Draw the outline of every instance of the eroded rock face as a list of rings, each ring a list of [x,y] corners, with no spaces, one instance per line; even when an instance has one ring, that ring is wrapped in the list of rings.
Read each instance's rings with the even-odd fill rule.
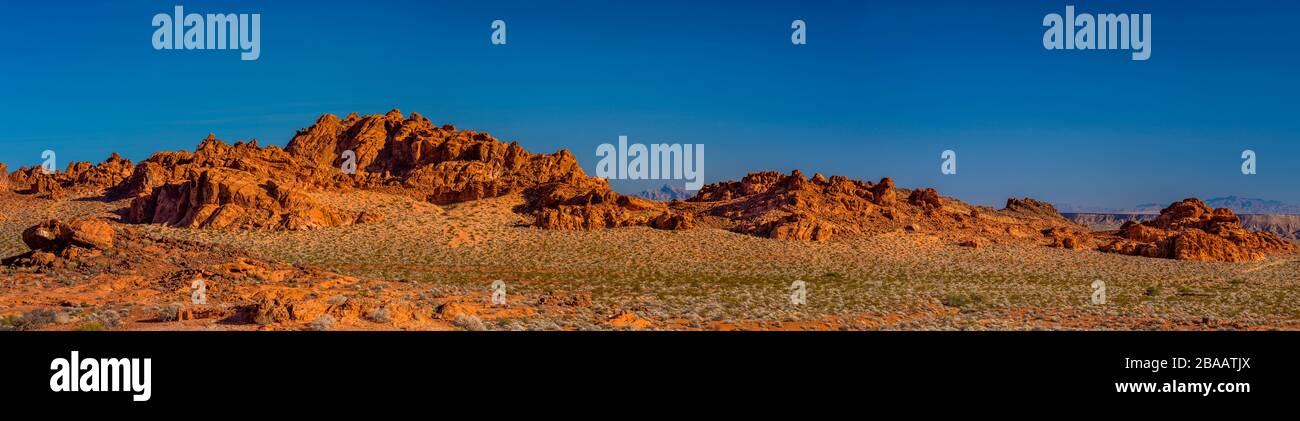
[[[66,197],[66,193],[63,188],[56,175],[40,173],[39,172],[32,176],[31,188],[27,191],[39,197],[58,198]]]
[[[1043,236],[1049,240],[1048,246],[1073,250],[1084,250],[1089,248],[1091,236],[1087,231],[1072,229],[1065,227],[1052,227],[1042,231]]]
[[[1027,198],[1008,198],[1003,211],[1012,212],[1027,216],[1031,216],[1045,218],[1063,218],[1055,207],[1051,204],[1026,197]]]
[[[1102,251],[1129,255],[1186,260],[1228,262],[1244,262],[1264,259],[1268,253],[1293,250],[1296,246],[1270,233],[1248,231],[1241,227],[1240,219],[1227,208],[1213,209],[1198,199],[1191,198],[1169,205],[1155,220],[1148,222],[1129,221],[1120,228],[1118,234],[1120,238],[1102,247]]]
[[[649,224],[653,228],[665,230],[683,230],[695,228],[694,214],[682,212],[671,211],[665,211],[651,220]]]
[[[274,146],[260,147],[256,140],[231,144],[218,140],[211,134],[192,152],[161,152],[140,163],[118,189],[120,193],[134,198],[125,218],[128,222],[156,224],[188,228],[271,230],[301,230],[376,221],[375,215],[339,210],[321,204],[309,194],[314,190],[337,187],[327,181],[335,174],[329,169],[306,165],[284,150]]]
[[[668,211],[665,204],[633,196],[621,195],[611,190],[606,180],[584,176],[572,180],[551,182],[526,189],[523,193],[527,203],[515,211],[534,216],[534,226],[547,229],[582,230],[650,225],[654,218]]]
[[[734,224],[733,231],[772,238],[812,241],[828,240],[834,237],[860,234],[877,229],[878,225],[893,224],[898,219],[940,210],[943,206],[938,193],[931,188],[900,193],[895,187],[892,179],[886,178],[877,183],[854,180],[841,176],[826,177],[818,173],[809,179],[797,170],[788,175],[772,172],[751,173],[740,181],[723,182],[704,186],[698,195],[687,202],[706,205],[705,214],[722,218]],[[907,195],[908,201],[898,201],[899,194]]]
[[[723,218],[735,224],[733,231],[771,238],[820,241],[830,239],[833,235],[855,233],[851,221],[872,214],[878,206],[875,202],[877,185],[837,176],[826,178],[819,175],[807,180],[799,170],[787,175],[769,171],[749,174],[740,181],[730,181],[706,185],[688,202],[706,205],[705,214]]]
[[[515,142],[504,143],[486,133],[456,129],[451,125],[437,126],[415,112],[404,118],[400,111],[394,110],[387,114],[360,116],[352,114],[341,120],[333,115],[323,115],[311,127],[298,131],[285,149],[288,154],[309,166],[327,171],[334,182],[361,188],[386,186],[418,196],[437,205],[502,196],[550,183],[580,183],[587,179],[573,154],[566,150],[550,154],[531,154]],[[337,170],[346,162],[344,156],[349,150],[355,155],[356,174],[346,175]]]
[[[41,167],[22,167],[7,176],[8,187],[17,193],[34,195],[38,197],[53,198],[59,198],[66,195],[58,178],[58,174],[46,174]]]
[[[445,204],[521,193],[535,199],[521,211],[534,215],[539,227],[562,229],[585,229],[646,224],[656,213],[649,201],[623,197],[609,189],[607,183],[585,175],[574,156],[565,149],[550,155],[529,153],[516,143],[503,143],[485,133],[456,129],[449,125],[435,126],[426,118],[414,113],[405,118],[396,110],[384,115],[350,115],[342,120],[332,115],[321,116],[313,126],[297,132],[286,148],[259,147],[255,141],[229,145],[209,135],[194,152],[160,152],[137,166],[118,191],[135,198],[128,220],[188,227],[218,227],[264,229],[301,229],[357,222],[357,217],[320,207],[302,193],[317,189],[358,188],[401,194],[439,204]],[[355,174],[343,172],[345,161],[356,168]],[[374,221],[373,214],[361,213],[360,222]],[[214,190],[230,194],[203,194]]]
[[[922,209],[927,210],[937,209],[942,207],[937,191],[932,188],[912,190],[912,192],[908,198],[909,203]]]
[[[159,152],[139,164],[128,179],[123,182],[120,189],[126,196],[138,196],[151,194],[153,189],[166,185],[194,181],[204,172],[211,169],[230,170],[241,172],[256,178],[311,185],[325,176],[326,171],[301,165],[282,149],[274,146],[260,147],[256,140],[229,144],[217,139],[212,133],[198,145],[195,152]]]
[[[109,158],[98,164],[87,162],[71,162],[63,172],[45,173],[41,167],[23,167],[11,174],[4,173],[5,167],[0,163],[0,186],[22,193],[36,195],[40,197],[64,197],[68,191],[97,191],[113,187],[130,177],[134,170],[133,163],[114,152]]]
[[[177,227],[196,228],[274,230],[298,230],[350,224],[356,222],[358,215],[324,206],[292,184],[274,179],[260,179],[248,173],[226,169],[209,169],[202,172],[196,180],[160,186],[133,200],[127,218],[129,222],[158,224]]]
[[[114,187],[126,180],[134,173],[135,166],[132,161],[122,158],[118,153],[113,153],[109,158],[98,164],[92,164],[88,162],[76,162],[70,163],[64,173],[70,185],[82,188],[86,187],[100,189]]]

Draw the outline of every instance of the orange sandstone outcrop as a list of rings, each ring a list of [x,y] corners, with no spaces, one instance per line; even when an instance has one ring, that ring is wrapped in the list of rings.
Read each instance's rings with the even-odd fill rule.
[[[113,248],[114,229],[105,221],[98,219],[79,219],[66,223],[56,220],[49,220],[24,230],[22,234],[22,240],[31,250],[44,251],[59,251],[70,246],[104,250]]]
[[[1102,251],[1129,255],[1186,260],[1231,262],[1244,262],[1264,259],[1268,253],[1293,250],[1297,247],[1271,233],[1246,231],[1241,225],[1240,219],[1227,208],[1211,208],[1199,199],[1191,198],[1167,206],[1155,220],[1142,223],[1131,221],[1123,225],[1117,233],[1119,238],[1100,248]]]
[[[819,173],[809,180],[797,169],[789,175],[768,171],[749,174],[741,180],[717,183],[704,186],[697,195],[686,202],[708,205],[705,214],[722,218],[733,223],[732,231],[772,238],[821,241],[836,235],[849,235],[861,233],[862,227],[869,219],[888,218],[882,208],[911,205],[897,203],[892,180],[885,178],[879,184],[849,179],[841,176],[826,178]]]
[[[384,115],[359,116],[353,113],[342,119],[330,114],[322,116],[312,126],[297,132],[285,148],[288,154],[309,167],[326,170],[334,182],[359,188],[381,188],[420,197],[438,205],[501,196],[552,183],[584,183],[589,181],[571,152],[564,150],[551,154],[532,154],[515,142],[503,143],[487,133],[457,129],[450,125],[436,126],[427,118],[415,113],[406,118],[396,109]],[[340,169],[354,158],[355,174],[344,174]]]
[[[131,176],[135,168],[132,161],[122,158],[119,154],[113,153],[109,158],[98,164],[92,164],[88,162],[76,162],[70,163],[62,175],[66,179],[67,187],[102,189],[116,186]]]
[[[40,268],[60,266],[63,261],[74,261],[97,256],[114,247],[115,229],[108,223],[100,219],[84,218],[67,222],[51,219],[26,229],[21,234],[22,241],[31,250],[26,253],[4,259],[1,263],[5,265],[27,266]]]
[[[41,167],[22,167],[12,173],[5,173],[6,167],[0,164],[0,188],[7,188],[23,194],[31,194],[41,197],[64,197],[68,191],[93,192],[114,187],[130,176],[134,170],[133,163],[114,152],[109,158],[98,164],[87,162],[71,162],[63,172],[46,173]]]
[[[691,199],[669,203],[646,201],[613,193],[604,182],[556,183],[526,192],[528,204],[519,210],[537,215],[535,225],[545,228],[568,229],[588,229],[643,225],[661,229],[675,230],[706,226],[757,236],[786,240],[821,241],[837,238],[897,231],[944,233],[964,237],[954,243],[982,245],[1000,241],[1030,241],[1073,249],[1095,247],[1087,229],[1062,218],[1051,205],[1031,199],[1010,199],[1006,209],[998,210],[973,206],[941,196],[933,189],[900,190],[889,177],[876,182],[854,180],[846,177],[815,174],[810,178],[797,170],[789,174],[768,171],[752,173],[738,181],[727,181],[706,185]]]
[[[515,210],[534,216],[534,225],[544,228],[576,230],[644,225],[667,210],[663,205],[636,197],[621,195],[612,191],[605,180],[587,176],[572,153],[565,149],[552,154],[532,154],[515,142],[505,143],[486,133],[457,129],[450,125],[436,126],[428,119],[414,112],[405,118],[397,109],[383,115],[349,115],[342,119],[328,114],[321,117],[311,127],[298,131],[285,150],[305,166],[323,170],[331,175],[325,182],[348,187],[383,191],[411,196],[437,204],[446,204],[521,193],[529,202]],[[661,222],[655,226],[682,228],[691,225],[679,219]],[[346,174],[338,169],[354,164],[355,174]]]
[[[204,172],[210,169],[232,170],[245,173],[255,178],[268,179],[289,183],[314,184],[315,180],[326,176],[325,171],[301,165],[282,149],[275,146],[260,147],[256,140],[228,144],[209,134],[198,146],[194,152],[159,152],[139,164],[130,177],[120,185],[120,192],[128,197],[148,195],[156,188],[169,184],[176,184],[194,181]]]
[[[133,200],[126,219],[130,222],[159,224],[174,227],[224,229],[229,228],[263,230],[298,230],[350,224],[357,221],[358,214],[329,208],[322,205],[289,182],[268,178],[259,178],[249,173],[226,169],[206,169],[194,180],[160,186]]]

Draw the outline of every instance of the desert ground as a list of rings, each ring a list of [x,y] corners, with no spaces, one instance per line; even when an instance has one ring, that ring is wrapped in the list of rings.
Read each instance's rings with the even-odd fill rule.
[[[762,238],[709,227],[678,231],[633,227],[588,231],[545,230],[528,225],[527,216],[511,211],[525,200],[515,194],[442,206],[400,196],[362,191],[313,193],[318,200],[343,208],[379,209],[381,222],[301,231],[223,231],[120,223],[126,200],[110,201],[95,195],[39,199],[7,192],[0,193],[0,255],[9,256],[28,251],[20,238],[23,230],[44,220],[100,217],[137,232],[146,241],[178,240],[229,253],[231,260],[248,259],[325,272],[348,281],[331,286],[285,284],[322,296],[390,298],[410,303],[407,316],[361,311],[354,317],[288,317],[260,322],[247,320],[248,297],[219,292],[242,284],[265,285],[276,281],[239,275],[198,259],[186,274],[205,277],[211,292],[206,306],[191,305],[191,287],[186,279],[141,295],[132,270],[95,270],[90,262],[78,270],[44,272],[12,267],[0,268],[0,310],[10,328],[103,330],[371,330],[375,329],[566,330],[633,329],[702,330],[1127,330],[1300,329],[1300,256],[1289,252],[1251,263],[1198,262],[1063,249],[1013,242],[963,248],[945,233],[902,230],[816,242]],[[506,283],[506,305],[493,305],[490,284],[497,279]],[[806,282],[806,304],[792,305],[790,285],[797,280]],[[1105,282],[1106,304],[1092,304],[1093,281]],[[146,262],[158,256],[133,256]]]

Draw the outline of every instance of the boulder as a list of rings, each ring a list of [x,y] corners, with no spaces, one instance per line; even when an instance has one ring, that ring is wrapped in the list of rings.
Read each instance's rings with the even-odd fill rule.
[[[939,209],[942,205],[938,193],[934,188],[914,189],[909,195],[908,202],[924,210],[930,210]]]
[[[676,212],[670,211],[665,211],[653,219],[648,223],[652,228],[667,230],[682,230],[694,228],[695,224],[693,215],[689,213]]]
[[[101,219],[85,218],[65,223],[58,220],[48,220],[24,230],[21,237],[23,241],[31,250],[42,251],[60,251],[70,246],[92,249],[105,250],[112,248],[115,231],[111,225]]]

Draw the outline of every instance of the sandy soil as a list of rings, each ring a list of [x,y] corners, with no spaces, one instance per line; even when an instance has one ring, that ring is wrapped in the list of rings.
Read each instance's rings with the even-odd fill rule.
[[[146,225],[131,226],[147,238],[183,240],[244,254],[249,258],[289,266],[313,268],[347,277],[352,292],[388,288],[381,296],[408,297],[421,317],[408,323],[366,318],[341,320],[327,329],[455,329],[526,330],[618,329],[819,330],[1080,329],[1093,330],[1300,329],[1300,254],[1277,255],[1256,263],[1203,263],[1059,249],[1023,243],[995,243],[976,248],[961,247],[942,232],[895,232],[818,242],[775,240],[708,228],[672,232],[639,227],[580,232],[544,230],[527,226],[528,218],[510,210],[524,201],[514,196],[439,206],[381,193],[356,191],[344,193],[315,193],[319,200],[343,208],[376,210],[384,216],[379,223],[296,232],[246,232],[178,229]],[[158,308],[188,299],[188,290],[178,289],[134,300],[121,292],[84,302],[30,304],[60,288],[94,289],[94,279],[62,280],[0,268],[0,315],[14,317],[41,305],[83,314],[106,310],[118,312],[122,320],[111,329],[150,330],[313,329],[312,320],[262,324],[229,318],[160,321]],[[114,220],[126,203],[74,198],[57,201],[0,193],[0,256],[26,252],[19,233],[43,219],[100,216]],[[507,305],[492,305],[490,285],[495,280],[505,281]],[[83,327],[85,317],[66,317],[40,328],[69,329]],[[792,305],[790,286],[796,279],[806,282],[806,304]],[[1091,304],[1093,281],[1105,282],[1106,305]],[[471,318],[446,315],[448,302],[466,307]],[[233,309],[248,304],[232,294],[229,302],[212,304]],[[285,288],[318,288],[308,283]]]

